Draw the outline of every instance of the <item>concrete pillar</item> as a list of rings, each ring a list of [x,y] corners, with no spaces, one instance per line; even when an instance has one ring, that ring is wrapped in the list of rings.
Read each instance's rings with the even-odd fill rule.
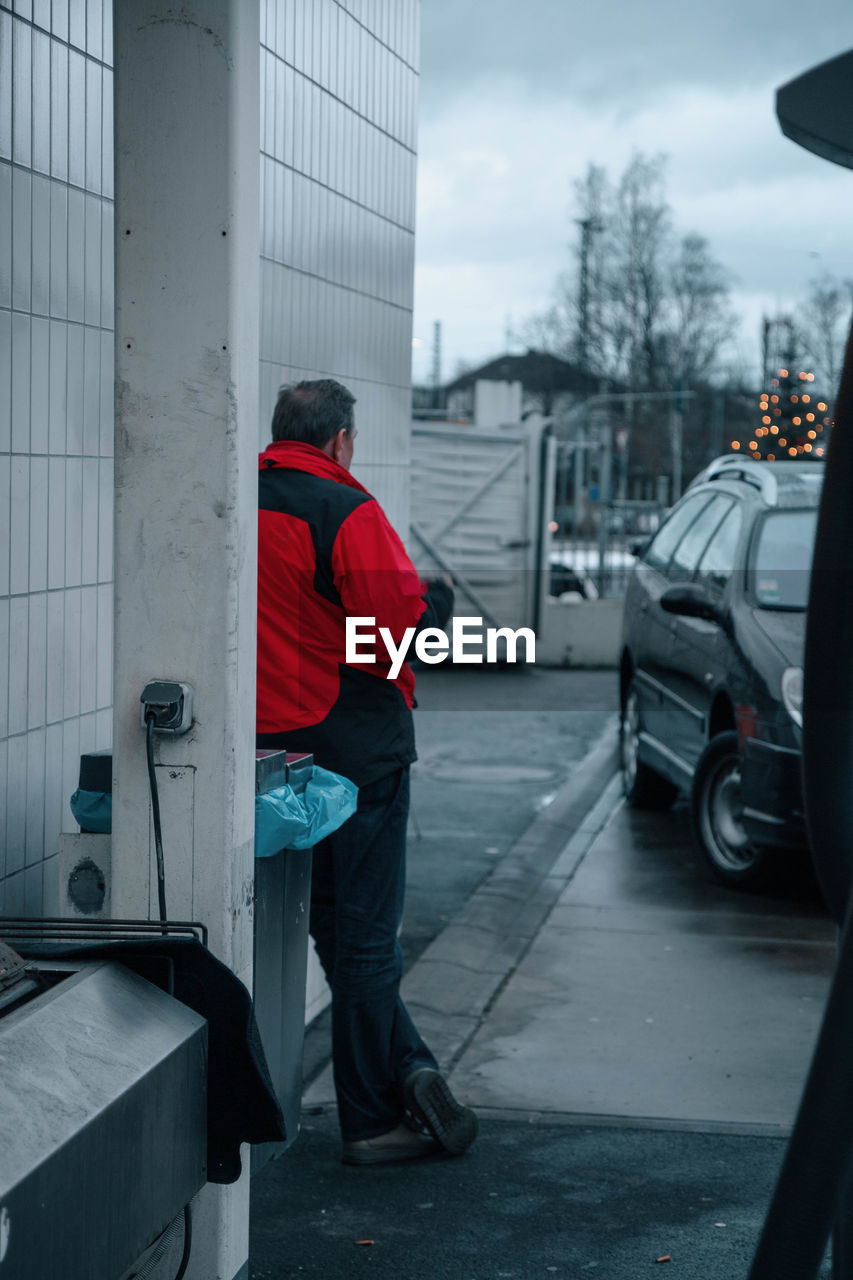
[[[156,883],[140,693],[151,678],[187,681],[194,689],[194,724],[183,737],[157,739],[168,913],[170,917],[201,920],[209,927],[211,949],[251,987],[252,948],[258,336],[259,5],[248,0],[190,0],[178,7],[159,0],[123,0],[115,4],[116,364],[115,678],[112,915],[156,918]],[[229,1188],[206,1187],[198,1199],[190,1276],[198,1280],[233,1280],[248,1274],[248,1172]]]

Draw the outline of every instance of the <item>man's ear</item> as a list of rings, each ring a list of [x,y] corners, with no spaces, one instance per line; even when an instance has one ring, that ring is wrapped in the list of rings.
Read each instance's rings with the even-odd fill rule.
[[[336,461],[339,454],[341,443],[341,437],[343,433],[339,432],[329,438],[326,443],[322,446],[322,451]]]
[[[337,461],[346,443],[348,434],[344,427],[333,437],[333,449],[332,453],[335,460]]]

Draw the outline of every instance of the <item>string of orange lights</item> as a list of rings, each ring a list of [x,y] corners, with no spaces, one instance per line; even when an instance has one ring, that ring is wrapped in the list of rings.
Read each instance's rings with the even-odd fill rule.
[[[825,449],[819,438],[825,429],[831,429],[833,424],[826,401],[812,396],[803,385],[814,383],[815,373],[801,371],[794,377],[787,368],[780,368],[771,385],[774,390],[762,393],[759,403],[761,422],[748,442],[731,440],[732,451],[745,450],[756,460],[774,461],[778,458],[806,456],[823,457]]]

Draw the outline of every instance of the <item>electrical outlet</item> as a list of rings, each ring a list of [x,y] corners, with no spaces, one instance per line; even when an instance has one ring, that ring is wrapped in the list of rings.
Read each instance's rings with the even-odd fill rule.
[[[154,732],[176,736],[188,731],[192,723],[192,687],[187,683],[175,681],[155,680],[146,685],[141,696],[141,727],[146,727],[149,716],[153,716],[153,724]]]

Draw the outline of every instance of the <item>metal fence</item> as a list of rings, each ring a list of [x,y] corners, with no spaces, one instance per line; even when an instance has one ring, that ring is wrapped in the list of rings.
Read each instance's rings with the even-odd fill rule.
[[[593,502],[557,509],[551,528],[552,538],[549,550],[549,595],[559,597],[571,593],[583,599],[618,598],[624,594],[628,576],[635,562],[637,552],[659,527],[665,510],[663,505],[655,501],[629,500],[614,500],[605,504]]]

